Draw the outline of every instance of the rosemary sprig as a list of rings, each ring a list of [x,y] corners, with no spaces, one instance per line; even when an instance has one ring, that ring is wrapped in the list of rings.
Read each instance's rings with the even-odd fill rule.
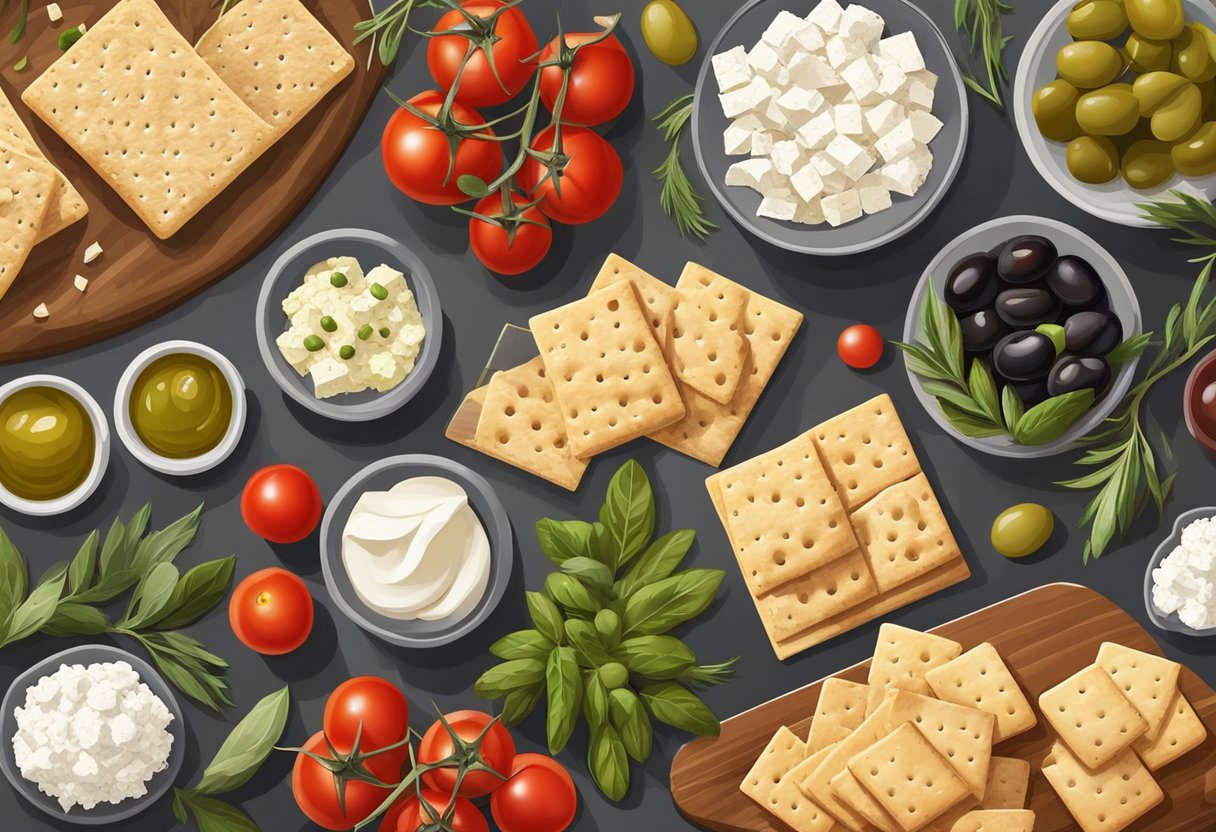
[[[974,57],[978,51],[984,63],[986,81],[982,81],[970,72],[963,72],[963,81],[972,90],[999,109],[1005,110],[1000,86],[1008,81],[1008,73],[1003,61],[1003,50],[1013,37],[1003,35],[1002,15],[1013,14],[1014,8],[1003,0],[955,0],[954,19],[955,28],[961,34],[969,35],[970,51]]]
[[[680,139],[691,115],[694,96],[689,94],[671,101],[653,120],[663,135],[664,142],[670,145],[668,153],[663,162],[652,174],[661,184],[660,200],[664,212],[674,220],[681,234],[687,236],[691,234],[703,239],[719,227],[705,216],[702,204],[705,198],[698,193],[686,174],[680,159]]]
[[[453,0],[396,0],[382,11],[375,14],[370,19],[357,22],[354,27],[357,34],[354,40],[355,45],[380,33],[380,39],[377,49],[378,58],[384,66],[392,65],[398,55],[401,43],[407,32],[413,31],[409,24],[410,14],[417,8],[459,9],[460,5]]]
[[[1170,238],[1175,242],[1185,245],[1207,249],[1206,253],[1189,261],[1195,263],[1208,263],[1216,259],[1216,204],[1176,190],[1170,193],[1177,201],[1162,201],[1138,204],[1143,217],[1161,226],[1178,232],[1180,236]]]

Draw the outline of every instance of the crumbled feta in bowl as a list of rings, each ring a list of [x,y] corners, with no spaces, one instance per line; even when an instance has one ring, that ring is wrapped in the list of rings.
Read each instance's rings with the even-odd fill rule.
[[[1191,510],[1178,517],[1171,535],[1160,545],[1150,561],[1145,580],[1146,605],[1151,619],[1161,628],[1191,635],[1216,635],[1216,506]]]

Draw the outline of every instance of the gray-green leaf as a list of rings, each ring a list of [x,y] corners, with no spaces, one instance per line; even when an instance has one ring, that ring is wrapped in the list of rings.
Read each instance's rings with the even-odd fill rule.
[[[623,578],[617,582],[616,590],[619,597],[627,597],[640,587],[669,577],[680,565],[695,539],[697,533],[689,528],[670,532],[653,541],[639,558],[630,565]]]
[[[290,701],[289,689],[284,687],[260,700],[241,721],[234,727],[204,771],[200,782],[190,791],[192,795],[216,795],[231,792],[249,781],[265,761],[282,735],[288,716]]]
[[[536,523],[536,532],[542,551],[549,560],[559,566],[567,560],[574,557],[593,557],[593,524],[578,520],[569,520],[561,521],[548,518],[543,518]]]
[[[566,745],[578,721],[582,688],[580,672],[573,648],[568,646],[555,648],[549,655],[545,671],[547,702],[547,718],[546,723],[548,747],[551,754],[559,753]]]
[[[1018,443],[1026,445],[1042,445],[1056,440],[1075,424],[1080,417],[1090,410],[1095,399],[1095,394],[1092,388],[1070,392],[1050,398],[1027,410],[1019,420],[1014,438]]]
[[[164,529],[153,532],[141,540],[136,547],[133,563],[134,568],[138,571],[144,571],[159,563],[170,563],[191,543],[196,534],[204,506],[200,504],[194,511],[175,521]]]
[[[94,530],[83,542],[70,564],[68,570],[68,589],[69,597],[83,591],[90,586],[96,573],[98,557],[100,536],[98,531]]]
[[[53,617],[66,582],[66,570],[61,570],[57,576],[52,576],[36,587],[30,594],[13,612],[9,619],[7,628],[0,646],[19,641],[40,630]]]
[[[519,659],[544,659],[557,644],[535,629],[512,632],[497,641],[488,649],[492,654],[502,659],[508,660]]]
[[[173,564],[161,561],[155,565],[138,584],[130,600],[126,615],[118,626],[136,629],[156,619],[165,608],[173,594],[179,578],[179,572]]]
[[[546,661],[535,658],[505,661],[488,669],[475,683],[475,692],[484,699],[498,699],[510,691],[529,687],[542,681],[545,676]]]
[[[563,562],[560,567],[562,572],[576,578],[590,590],[601,595],[607,596],[612,593],[613,573],[605,564],[591,558],[579,556],[570,558]]]
[[[552,600],[546,595],[540,592],[528,591],[526,595],[526,601],[530,617],[536,630],[556,644],[560,644],[564,637],[563,616]]]
[[[190,569],[177,582],[169,599],[157,616],[144,619],[141,626],[165,630],[179,629],[192,623],[213,609],[225,598],[232,583],[237,556],[232,555],[225,558],[205,562]]]
[[[260,832],[259,827],[247,814],[240,809],[224,802],[207,797],[192,797],[187,800],[187,804],[193,813],[200,832]]]
[[[48,635],[59,637],[103,634],[109,629],[110,621],[102,611],[92,606],[70,602],[60,602],[49,620],[42,627],[40,631]]]
[[[597,785],[603,794],[611,800],[618,801],[624,797],[629,787],[629,765],[625,748],[616,730],[610,725],[605,725],[593,733],[588,753],[588,764]]]
[[[656,510],[652,489],[645,471],[637,461],[630,459],[614,475],[609,485],[604,503],[600,512],[600,520],[606,528],[612,544],[612,560],[608,565],[615,570],[628,563],[645,549],[650,541],[654,531]]]
[[[661,635],[648,635],[628,639],[622,642],[616,654],[630,671],[649,678],[659,680],[674,679],[697,662],[693,651],[677,638]]]
[[[25,562],[15,546],[0,528],[0,626],[4,623],[24,599],[27,590],[28,578]]]
[[[636,694],[628,688],[618,688],[611,691],[609,695],[610,716],[612,725],[617,731],[629,756],[639,762],[644,762],[652,754],[653,732],[649,716]]]
[[[695,569],[684,571],[658,582],[640,588],[628,599],[623,616],[624,636],[660,634],[679,624],[689,620],[704,611],[713,600],[724,575],[721,570]]]
[[[720,723],[711,711],[698,696],[675,682],[661,682],[642,689],[640,695],[652,717],[657,720],[673,727],[701,736],[717,736],[720,732]]]
[[[541,683],[528,688],[524,688],[511,691],[504,696],[501,713],[501,721],[507,727],[512,727],[523,721],[535,708],[545,691],[545,686]]]
[[[549,597],[570,616],[588,620],[592,620],[601,607],[583,584],[571,576],[558,572],[548,574],[545,583],[545,590]]]

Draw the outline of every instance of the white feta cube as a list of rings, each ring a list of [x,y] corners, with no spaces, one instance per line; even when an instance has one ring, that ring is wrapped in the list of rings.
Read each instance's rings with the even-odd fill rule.
[[[847,136],[837,135],[828,145],[825,152],[850,181],[855,181],[865,174],[873,165],[875,160],[873,156],[862,147]]]
[[[908,76],[897,64],[887,61],[880,66],[880,78],[876,93],[883,99],[895,99],[902,98],[909,84]]]
[[[879,184],[859,187],[857,189],[863,212],[868,215],[872,215],[892,207],[892,200],[888,189]]]
[[[790,123],[789,115],[777,103],[777,98],[774,90],[774,95],[765,101],[761,110],[756,111],[767,129],[784,133],[792,131],[796,127]]]
[[[723,132],[725,155],[742,155],[750,153],[752,141],[753,130],[739,125],[741,119],[734,122]]]
[[[911,158],[905,157],[883,167],[880,172],[884,186],[891,191],[910,197],[915,195],[924,181],[924,176],[919,172],[915,163]]]
[[[841,36],[833,36],[827,40],[825,48],[825,55],[830,66],[836,70],[840,70],[845,65],[866,54],[864,44],[852,39]]]
[[[841,135],[852,136],[858,136],[864,133],[864,125],[861,105],[848,103],[836,105],[832,110],[836,132]]]
[[[907,157],[914,165],[918,173],[926,180],[932,169],[933,163],[933,155],[928,147],[918,143],[914,149]]]
[[[864,101],[878,89],[880,81],[876,65],[870,56],[863,56],[849,64],[840,71],[840,75],[858,101]]]
[[[906,118],[904,108],[896,102],[888,99],[874,106],[863,110],[863,115],[868,126],[870,132],[878,136],[884,135]]]
[[[326,398],[344,392],[350,371],[347,364],[331,357],[327,357],[313,364],[309,370],[314,384],[314,394],[319,398]]]
[[[934,98],[934,91],[921,80],[911,80],[908,84],[906,97],[910,106],[922,109],[928,111],[932,110]]]
[[[764,196],[757,210],[757,216],[784,221],[793,221],[798,203],[794,200],[784,196]]]
[[[906,73],[909,79],[922,82],[930,91],[935,91],[938,81],[938,76],[927,68]]]
[[[825,220],[820,200],[816,199],[811,201],[800,203],[795,213],[794,220],[796,222],[809,225],[818,225],[823,224]]]
[[[909,119],[905,119],[876,141],[874,146],[882,156],[885,163],[890,163],[906,156],[916,148],[916,139]]]
[[[824,59],[816,55],[800,54],[791,60],[788,66],[790,83],[809,89],[822,90],[842,84],[841,78]]]
[[[815,168],[813,164],[808,162],[800,167],[790,178],[790,184],[792,189],[803,202],[809,202],[822,194],[824,189],[824,184],[822,178]]]
[[[824,33],[833,34],[838,31],[841,19],[844,11],[837,0],[821,0],[806,18],[810,22],[816,24]]]
[[[912,32],[907,31],[881,40],[878,45],[879,54],[886,58],[895,62],[905,72],[911,72],[925,69],[925,62]]]
[[[774,142],[774,133],[767,131],[761,131],[752,134],[751,140],[751,144],[749,152],[754,157],[768,156],[772,150]]]
[[[834,228],[862,217],[862,209],[859,195],[855,189],[847,189],[839,193],[825,197],[820,202],[827,223]]]
[[[840,35],[856,40],[864,44],[869,48],[877,44],[885,27],[885,23],[882,17],[875,12],[858,3],[852,3],[842,13],[838,31]]]
[[[800,145],[808,150],[815,150],[825,147],[835,133],[835,122],[832,111],[825,110],[813,117],[796,131],[796,140]]]
[[[807,24],[805,20],[789,11],[781,9],[761,36],[761,41],[770,45],[775,48],[780,48],[787,38]]]
[[[47,5],[47,11],[48,19],[52,22],[57,22],[63,19],[62,11],[58,3],[53,2]]]
[[[725,116],[732,119],[762,106],[771,94],[772,90],[762,77],[755,76],[743,87],[719,95],[720,102]]]
[[[748,53],[747,62],[750,68],[757,74],[767,77],[774,74],[781,65],[780,59],[775,49],[762,40],[754,46]]]
[[[734,163],[727,169],[724,181],[727,186],[741,186],[759,189],[762,181],[772,170],[772,162],[766,158],[752,158]]]
[[[782,44],[782,51],[786,53],[786,62],[799,51],[807,53],[816,53],[824,50],[826,43],[823,31],[815,24],[805,20],[800,20],[800,26],[785,39]]]
[[[843,172],[836,170],[822,176],[824,184],[824,196],[838,194],[847,189],[850,185],[849,181]]]
[[[774,142],[770,157],[775,171],[785,176],[791,176],[800,161],[802,150],[795,140],[783,140]]]
[[[908,120],[916,141],[927,145],[938,133],[943,126],[942,122],[929,112],[918,110],[912,110],[908,115]]]
[[[741,45],[711,57],[711,63],[720,92],[725,93],[743,86],[749,82],[753,74],[747,60],[747,50]]]

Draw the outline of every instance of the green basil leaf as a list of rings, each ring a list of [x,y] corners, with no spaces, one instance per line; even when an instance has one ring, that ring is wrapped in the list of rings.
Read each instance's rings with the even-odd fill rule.
[[[583,712],[592,733],[608,723],[609,719],[609,692],[594,670],[583,673],[584,694],[583,699]]]
[[[1002,424],[1001,406],[996,384],[991,372],[985,362],[981,360],[974,360],[971,364],[968,382],[969,390],[974,401],[989,420],[998,425]]]
[[[183,826],[187,825],[189,820],[184,800],[184,793],[180,788],[173,787],[172,812],[179,825]]]
[[[630,459],[612,477],[600,514],[600,519],[608,533],[612,543],[611,561],[606,564],[613,570],[625,565],[644,550],[653,536],[656,513],[653,491],[645,471],[637,461]]]
[[[145,571],[160,563],[170,563],[192,542],[196,534],[204,506],[200,504],[194,511],[177,520],[162,530],[155,531],[138,542],[132,564],[137,571]]]
[[[892,343],[903,352],[907,368],[914,374],[922,378],[943,381],[952,381],[952,376],[948,366],[944,360],[921,345],[894,341]]]
[[[1056,440],[1075,424],[1078,419],[1091,409],[1096,396],[1092,389],[1071,392],[1050,398],[1027,410],[1019,421],[1014,440],[1025,445],[1042,445]]]
[[[564,748],[577,724],[580,709],[582,686],[579,667],[572,647],[565,646],[556,648],[550,653],[545,669],[545,678],[547,701],[547,715],[546,724],[548,748],[551,754],[556,754]]]
[[[526,601],[531,619],[536,630],[555,644],[561,644],[564,637],[563,617],[560,611],[549,597],[540,592],[528,591],[526,595]]]
[[[562,572],[577,579],[590,590],[601,595],[608,595],[612,593],[613,573],[605,564],[587,557],[570,557],[559,566]]]
[[[197,640],[176,632],[160,632],[148,634],[128,633],[136,638],[148,651],[156,667],[167,680],[186,695],[203,705],[217,711],[223,706],[231,706],[233,703],[227,692],[227,682],[217,673],[228,665],[224,660],[204,650]]]
[[[68,570],[68,591],[69,597],[83,591],[91,585],[97,569],[100,536],[98,531],[94,530],[83,542],[70,564]]]
[[[529,687],[542,681],[545,677],[546,662],[536,658],[528,658],[505,661],[488,669],[476,682],[474,688],[477,695],[485,699],[495,699],[500,698],[510,691]]]
[[[571,576],[558,572],[548,574],[545,583],[545,591],[554,602],[570,616],[587,620],[592,620],[601,607],[583,584]]]
[[[940,401],[947,403],[977,421],[989,421],[984,409],[976,402],[969,390],[962,390],[951,382],[923,381],[921,385],[923,390]]]
[[[653,740],[653,731],[649,716],[636,694],[628,688],[616,688],[609,693],[610,717],[612,726],[616,729],[629,756],[639,762],[644,762],[651,755]]]
[[[1007,431],[1011,436],[1015,434],[1017,426],[1025,411],[1024,404],[1012,386],[1006,385],[1002,391],[1002,411],[1003,421]]]
[[[564,622],[568,641],[574,648],[578,664],[584,667],[593,669],[614,661],[594,624],[590,622],[578,619],[571,619]]]
[[[1002,435],[1005,431],[1003,424],[999,425],[994,424],[985,417],[981,417],[964,411],[942,399],[938,399],[938,404],[943,414],[954,428],[966,436],[977,438],[981,438]]]
[[[134,551],[134,541],[128,541],[128,530],[117,517],[113,522],[104,540],[99,559],[99,570],[103,581],[113,572],[130,568],[130,558]],[[150,506],[146,504],[141,510],[146,518],[146,512],[150,512]],[[135,521],[137,517],[132,517],[132,525]]]
[[[200,832],[260,832],[259,827],[244,811],[227,803],[207,797],[190,797],[187,802],[193,813]]]
[[[141,640],[154,644],[162,649],[169,650],[200,665],[209,665],[219,668],[227,668],[228,664],[224,659],[206,650],[200,641],[183,633],[171,631],[140,634]]]
[[[536,629],[518,631],[511,633],[495,642],[489,649],[491,653],[499,658],[507,660],[532,658],[537,659],[546,658],[551,651],[557,644]]]
[[[640,696],[652,717],[658,721],[676,728],[701,736],[717,736],[720,732],[720,722],[700,698],[686,688],[674,682],[662,682],[646,687],[640,691]]]
[[[142,626],[151,626],[157,629],[174,630],[187,626],[212,610],[225,598],[232,583],[237,556],[232,555],[225,558],[205,562],[190,569],[178,580],[169,599],[157,616],[144,620]]]
[[[622,626],[619,615],[613,609],[602,609],[596,615],[594,623],[601,642],[610,650],[614,649],[620,642],[622,634]]]
[[[1117,346],[1109,353],[1105,357],[1107,361],[1112,367],[1126,363],[1141,355],[1150,345],[1154,333],[1146,332],[1129,338]]]
[[[652,679],[663,680],[674,679],[696,663],[696,658],[692,651],[678,639],[670,636],[656,635],[634,637],[623,641],[615,653],[623,664],[632,672]]]
[[[40,632],[57,637],[95,635],[106,633],[111,625],[108,617],[100,610],[92,606],[70,602],[60,602],[51,617],[41,628]]]
[[[36,587],[24,601],[14,610],[9,619],[7,630],[0,644],[10,644],[21,640],[40,630],[52,617],[57,607],[66,582],[66,571],[60,570],[57,576],[52,576]]]
[[[630,774],[628,761],[625,748],[616,730],[610,725],[605,725],[593,734],[588,753],[588,765],[598,788],[609,800],[620,801],[628,791]]]
[[[28,586],[28,578],[26,564],[15,546],[0,528],[0,625],[7,621],[12,613],[24,600]]]
[[[703,612],[713,600],[724,575],[721,570],[695,569],[684,571],[658,582],[640,588],[627,601],[623,617],[623,629],[625,636],[660,634],[679,624],[689,620]]]
[[[627,597],[640,587],[669,577],[680,565],[695,539],[697,533],[689,528],[670,532],[653,541],[642,555],[630,565],[623,578],[617,582],[615,589],[619,597]]]
[[[119,627],[136,629],[157,618],[168,603],[179,580],[179,573],[176,567],[170,563],[162,562],[156,564],[139,583],[130,600],[126,615],[119,623]]]
[[[507,692],[504,697],[500,717],[504,727],[512,727],[523,721],[535,708],[545,691],[545,685],[538,684],[531,687],[519,689]]]
[[[232,730],[204,771],[201,780],[191,791],[192,795],[214,795],[232,792],[249,781],[272,752],[286,725],[290,706],[289,687],[284,687],[260,700]]]
[[[591,523],[578,520],[569,520],[561,521],[548,518],[543,518],[536,523],[536,532],[542,551],[550,561],[559,566],[567,560],[574,557],[591,557],[593,553],[593,528]]]

